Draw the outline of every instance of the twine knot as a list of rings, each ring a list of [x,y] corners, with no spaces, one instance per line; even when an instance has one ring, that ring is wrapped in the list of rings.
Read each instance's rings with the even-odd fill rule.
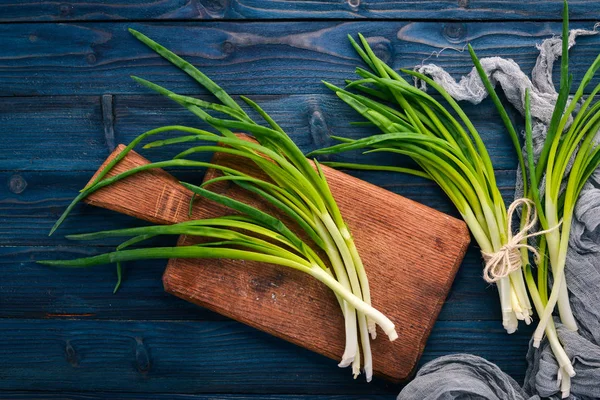
[[[561,223],[549,229],[529,234],[528,232],[537,224],[537,215],[533,201],[526,198],[519,198],[514,201],[507,210],[507,243],[502,246],[498,251],[491,253],[481,251],[485,264],[483,275],[484,280],[489,283],[493,283],[507,276],[522,267],[522,261],[520,251],[521,248],[525,248],[533,253],[537,264],[540,256],[536,248],[527,243],[527,239],[547,233],[558,228]],[[513,215],[519,206],[523,206],[526,210],[525,219],[525,224],[522,229],[513,235],[512,223]]]
[[[514,243],[508,243],[501,247],[500,250],[494,253],[481,252],[485,263],[483,274],[484,280],[489,283],[493,283],[507,276],[512,272],[522,267],[521,254],[519,250],[519,247],[523,247],[520,242],[518,247]]]

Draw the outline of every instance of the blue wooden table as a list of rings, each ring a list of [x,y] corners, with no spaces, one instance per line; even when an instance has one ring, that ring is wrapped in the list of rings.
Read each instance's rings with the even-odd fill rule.
[[[393,399],[401,387],[376,379],[372,384],[352,380],[349,371],[337,368],[334,362],[163,293],[161,279],[166,261],[129,263],[124,284],[116,295],[111,294],[115,279],[114,267],[99,267],[88,270],[55,270],[35,264],[34,260],[95,254],[107,250],[112,242],[83,245],[65,240],[64,234],[138,225],[139,221],[89,206],[79,206],[57,234],[48,238],[48,231],[60,213],[117,143],[126,143],[145,130],[167,124],[199,124],[188,112],[136,85],[128,76],[139,75],[183,94],[205,95],[190,79],[133,39],[127,32],[128,26],[142,31],[193,62],[231,93],[254,97],[290,134],[305,152],[329,143],[328,135],[360,137],[366,130],[348,126],[355,116],[319,82],[322,78],[341,85],[359,63],[345,36],[359,32],[370,38],[378,54],[396,67],[412,67],[445,47],[461,48],[469,40],[482,56],[512,57],[529,73],[537,55],[535,44],[560,31],[561,1],[481,0],[360,0],[280,1],[243,0],[81,1],[0,0],[0,359],[0,398],[228,399],[314,400],[337,399]],[[531,329],[523,328],[509,337],[501,328],[496,289],[482,282],[480,257],[474,245],[468,253],[426,347],[422,362],[460,351],[484,356],[521,382],[525,371],[525,356]],[[511,200],[517,159],[489,101],[477,107],[464,105],[490,150],[503,194]],[[431,183],[398,174],[354,172],[357,176],[455,216],[456,212],[441,191]],[[600,37],[582,38],[570,55],[576,82],[599,50]],[[571,1],[572,26],[590,28],[599,17],[600,1]],[[433,60],[457,77],[470,71],[471,63],[467,53],[447,50]],[[173,171],[188,181],[201,181],[202,172]],[[160,151],[147,151],[143,154],[155,160],[166,155]],[[339,159],[355,160],[349,154]]]

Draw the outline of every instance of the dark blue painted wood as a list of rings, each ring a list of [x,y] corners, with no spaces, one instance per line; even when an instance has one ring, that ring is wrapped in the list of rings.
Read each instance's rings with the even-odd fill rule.
[[[131,217],[119,216],[113,212],[88,206],[82,204],[74,209],[70,216],[53,237],[47,237],[48,233],[56,220],[82,187],[86,184],[92,174],[91,172],[43,172],[0,173],[0,183],[13,188],[18,187],[21,192],[15,193],[8,190],[6,197],[0,198],[0,222],[8,229],[0,231],[0,241],[6,245],[74,245],[62,238],[66,234],[83,233],[92,229],[101,230],[135,226],[142,224]],[[415,179],[390,173],[347,171],[349,173],[409,198],[458,217],[454,208],[440,189],[430,181]],[[497,176],[507,203],[511,201],[513,194],[514,170],[497,171]],[[179,179],[192,183],[200,183],[202,179],[202,171],[172,171]],[[104,244],[114,244],[118,242],[107,240]]]
[[[182,93],[198,95],[203,92],[186,77],[131,38],[125,29],[131,25],[158,39],[191,60],[232,93],[252,94],[288,131],[304,151],[327,144],[328,134],[356,137],[366,132],[346,125],[355,116],[319,83],[321,78],[340,84],[360,65],[345,36],[359,31],[370,37],[378,54],[397,67],[414,67],[436,51],[472,42],[481,57],[495,55],[513,58],[528,72],[538,55],[534,45],[560,30],[559,18],[561,2],[471,1],[356,1],[162,0],[157,2],[73,1],[55,2],[0,0],[0,22],[130,20],[167,22],[39,23],[0,24],[0,139],[0,267],[3,272],[0,293],[0,398],[244,399],[296,400],[393,399],[400,387],[378,381],[371,385],[352,381],[347,370],[338,370],[331,361],[163,293],[160,278],[165,261],[129,263],[121,292],[111,295],[115,277],[111,266],[79,271],[50,269],[33,263],[38,259],[73,257],[106,251],[111,243],[73,244],[62,238],[62,234],[139,225],[136,220],[81,205],[54,238],[46,237],[51,224],[116,143],[127,142],[146,129],[170,123],[197,124],[195,118],[177,106],[133,84],[127,76],[138,74]],[[483,355],[520,381],[523,377],[530,326],[509,337],[500,326],[496,290],[480,281],[481,266],[477,248],[471,246],[429,340],[422,362],[453,351]],[[489,102],[477,107],[465,106],[489,147],[505,199],[512,197],[516,157]],[[357,176],[453,215],[455,211],[440,191],[430,182],[389,173],[353,172]],[[576,83],[596,55],[600,37],[582,39],[570,55]],[[446,49],[435,61],[457,77],[471,69],[469,55]],[[594,21],[599,2],[570,1],[573,18]],[[277,18],[277,22],[189,22],[222,18],[259,20]],[[391,18],[399,21],[310,21],[319,19]],[[183,180],[201,180],[201,172],[175,171]],[[536,22],[455,22],[471,20],[540,20]],[[152,160],[167,156],[166,150],[145,152]],[[590,28],[592,22],[575,22],[572,26]],[[343,155],[342,160],[355,161],[356,155]]]
[[[434,61],[456,76],[470,72],[472,65],[468,52],[456,52],[448,48],[462,49],[467,41],[471,42],[480,57],[499,56],[512,58],[520,64],[524,71],[531,71],[538,53],[534,46],[544,39],[560,32],[560,23],[472,22],[447,30],[443,24],[432,22],[310,22],[228,23],[221,22],[144,24],[140,23],[0,24],[0,38],[5,56],[0,58],[0,96],[29,95],[89,95],[146,93],[130,79],[129,75],[139,75],[182,93],[198,93],[198,88],[189,78],[138,42],[126,31],[130,26],[147,34],[189,60],[234,94],[310,94],[327,92],[320,79],[340,84],[347,78],[351,78],[359,62],[346,37],[361,32],[368,37],[381,57],[396,68],[411,68],[443,49],[447,49]],[[581,38],[571,55],[571,70],[577,83],[596,56],[600,37]],[[593,23],[573,23],[572,27],[592,28]]]
[[[166,264],[164,260],[125,263],[125,280],[120,291],[113,295],[112,290],[116,281],[115,267],[110,265],[78,270],[51,268],[36,264],[35,260],[74,258],[106,252],[109,248],[91,245],[87,247],[63,246],[16,246],[0,247],[0,266],[3,272],[0,294],[2,301],[2,318],[63,318],[147,320],[224,320],[221,316],[167,294],[162,289],[161,276]],[[497,291],[483,282],[481,276],[481,261],[479,253],[473,248],[468,253],[459,271],[451,291],[439,317],[440,320],[460,321],[465,319],[493,321],[501,324]],[[166,245],[170,242],[162,240],[161,245]]]
[[[246,395],[234,394],[187,394],[143,393],[103,392],[86,393],[82,392],[39,393],[28,391],[22,392],[12,391],[3,392],[5,393],[0,392],[0,399],[23,400],[103,400],[109,398],[112,400],[384,400],[388,400],[392,397],[388,395],[318,395],[308,395],[304,394],[296,395],[268,395],[262,394],[256,395],[250,394]]]
[[[269,96],[252,96],[282,127],[305,153],[335,142],[328,137],[334,135],[356,138],[379,132],[374,128],[350,126],[350,121],[358,121],[362,120],[355,112],[330,91],[323,94]],[[117,137],[121,142],[128,142],[141,132],[173,122],[194,126],[198,125],[198,118],[177,104],[161,96],[116,96],[115,107]],[[491,101],[485,101],[477,107],[464,101],[461,105],[479,131],[487,145],[496,169],[514,169],[517,164],[512,145],[507,135],[500,137],[499,133],[505,132],[504,127],[499,119],[489,118],[497,113]],[[353,162],[365,158],[358,153],[337,156],[338,160]],[[379,154],[377,160],[398,164],[398,157]],[[161,148],[143,153],[150,157],[161,157]],[[511,109],[513,120],[520,121],[516,111]],[[251,115],[257,115],[248,110]]]
[[[235,322],[153,322],[4,319],[0,327],[0,358],[6,362],[0,363],[0,390],[103,391],[202,393],[252,393],[387,394],[392,398],[400,388],[378,379],[368,385],[358,380],[352,380],[347,369],[338,369],[333,361]],[[524,329],[509,337],[497,322],[475,321],[449,322],[439,321],[435,326],[423,358],[424,362],[439,356],[456,352],[468,352],[484,356],[518,379],[522,379],[525,366],[524,358],[531,329]]]
[[[0,159],[0,171],[95,171],[112,150],[112,143],[128,143],[144,131],[170,124],[179,124],[198,127],[204,127],[199,119],[180,106],[160,96],[146,95],[142,96],[112,96],[112,109],[103,111],[100,97],[93,96],[73,97],[0,97],[0,117],[5,134],[3,138],[3,155]],[[350,126],[350,121],[359,120],[354,112],[331,92],[317,95],[259,96],[253,97],[293,138],[304,152],[332,144],[329,135],[336,135],[357,138],[377,130]],[[511,143],[499,119],[489,118],[497,114],[490,101],[485,101],[480,105],[462,104],[487,145],[496,169],[514,169],[517,163]],[[150,159],[158,160],[177,153],[182,147],[139,150]],[[378,155],[378,160],[396,164],[398,157]],[[347,161],[356,161],[357,154],[343,154],[336,159]],[[107,121],[103,116],[108,112],[115,118]],[[515,121],[521,121],[514,111],[510,109]],[[207,160],[211,155],[199,155]]]
[[[54,97],[34,97],[22,98],[0,97],[0,119],[2,123],[2,155],[0,159],[0,170],[41,170],[45,169],[74,170],[89,169],[91,163],[98,165],[109,153],[103,133],[100,97],[90,96],[56,96]],[[24,191],[19,185],[15,186],[8,181],[7,187],[11,193]]]
[[[137,263],[128,266],[128,278],[121,292],[112,296],[110,291],[115,281],[112,267],[83,271],[51,270],[32,263],[35,259],[79,256],[99,252],[99,247],[34,247],[30,246],[67,244],[63,239],[45,237],[46,232],[70,199],[87,180],[96,166],[109,151],[104,135],[99,98],[87,97],[73,106],[79,113],[69,112],[66,98],[60,97],[57,105],[54,98],[10,98],[23,111],[22,115],[7,113],[7,120],[16,128],[22,128],[20,140],[13,140],[16,150],[24,138],[43,150],[47,148],[36,126],[27,124],[29,113],[41,120],[47,114],[50,126],[46,130],[55,129],[53,140],[66,142],[71,148],[64,152],[51,151],[38,163],[33,162],[33,171],[8,171],[0,174],[0,180],[6,181],[11,195],[1,201],[3,220],[12,228],[5,239],[7,243],[25,245],[29,247],[6,248],[8,278],[4,285],[5,317],[36,318],[199,320],[223,320],[219,316],[162,293],[160,277],[165,262]],[[282,121],[304,150],[326,143],[326,136],[330,131],[355,137],[361,133],[343,126],[352,117],[339,102],[327,101],[331,94],[311,96],[279,96],[259,98],[269,112]],[[480,279],[480,258],[474,249],[469,254],[440,317],[441,320],[483,319],[499,327],[497,295],[494,289],[486,289]],[[115,130],[117,138],[131,139],[141,130],[173,121],[194,124],[194,117],[156,96],[114,96]],[[425,181],[389,173],[355,172],[357,176],[447,212],[453,212],[453,208],[435,185]],[[80,206],[60,233],[88,231],[91,225],[95,230],[137,225],[134,220],[90,207]],[[485,136],[491,140],[500,127],[495,123],[489,124],[489,103],[483,111],[472,107],[474,121],[484,127]],[[497,171],[507,199],[511,196],[514,170]],[[499,164],[511,159],[510,146],[506,140],[492,142],[504,151],[493,150]],[[6,158],[6,167],[22,165],[21,155],[13,150],[14,157]],[[179,171],[177,175],[188,180],[201,179],[201,174]],[[90,113],[96,115],[93,121],[98,125],[86,131],[78,129],[87,123]],[[95,163],[83,157],[72,157],[81,152],[99,157]],[[78,134],[83,138],[93,136],[95,140],[78,140]],[[331,127],[321,125],[325,121],[330,121]],[[67,172],[73,169],[83,169],[83,172]],[[295,116],[294,110],[300,110],[300,116]],[[166,153],[159,150],[158,155],[164,157]],[[156,152],[145,155],[157,156]]]
[[[8,22],[19,21],[53,21],[147,19],[162,20],[211,19],[321,19],[325,18],[348,19],[366,18],[415,20],[422,19],[455,20],[481,19],[492,20],[559,20],[563,1],[555,0],[535,0],[527,2],[512,0],[505,1],[491,0],[441,0],[437,1],[421,0],[406,1],[402,0],[348,0],[342,1],[322,0],[318,1],[280,0],[200,0],[196,1],[168,0],[149,2],[138,0],[123,1],[73,0],[50,2],[39,0],[30,0],[23,4],[15,0],[1,0],[0,5],[0,21]],[[597,1],[571,0],[570,5],[572,17],[578,19],[595,19],[599,5]]]
[[[100,267],[86,271],[53,270],[34,264],[34,260],[53,258],[72,258],[108,250],[107,245],[117,245],[117,241],[94,242],[88,243],[67,241],[62,235],[69,233],[76,233],[141,225],[139,221],[104,210],[84,205],[79,206],[56,234],[49,238],[47,232],[70,200],[87,181],[91,173],[47,172],[0,173],[0,182],[4,181],[16,191],[0,201],[0,222],[7,229],[0,231],[0,242],[17,247],[0,247],[0,262],[6,274],[0,293],[3,300],[3,316],[33,318],[67,314],[88,318],[165,319],[191,319],[215,318],[210,313],[182,302],[161,292],[160,276],[165,264],[159,261],[132,263],[127,266],[127,279],[121,292],[113,296],[109,294],[115,279],[113,267]],[[495,289],[487,288],[480,277],[481,261],[477,251],[473,248],[467,256],[440,316],[441,319],[459,320],[464,318],[497,320],[499,316]],[[353,171],[356,176],[456,216],[456,211],[443,194],[434,184],[426,181],[417,182],[413,178],[390,173],[361,172]],[[508,203],[513,191],[514,171],[497,171],[498,182]],[[177,171],[175,176],[191,182],[201,179],[201,173]]]

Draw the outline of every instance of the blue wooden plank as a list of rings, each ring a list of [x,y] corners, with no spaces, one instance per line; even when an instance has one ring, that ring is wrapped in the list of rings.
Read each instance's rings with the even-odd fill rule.
[[[104,230],[138,226],[144,224],[137,219],[106,210],[82,204],[74,209],[72,216],[66,221],[64,227],[53,236],[48,238],[48,233],[55,222],[78,192],[91,178],[92,172],[33,172],[16,173],[10,172],[0,172],[0,182],[8,188],[0,197],[0,223],[5,228],[0,231],[0,242],[4,245],[12,244],[53,245],[73,245],[73,242],[60,239],[67,233],[83,233],[92,229]],[[181,179],[197,184],[201,183],[203,176],[203,171],[179,171],[175,174]],[[109,245],[115,245],[119,241],[109,240],[102,243]]]
[[[355,111],[349,107],[330,91],[322,94],[267,96],[255,96],[251,97],[270,115],[276,120],[293,139],[303,152],[307,152],[336,142],[328,138],[332,135],[355,138],[363,137],[369,134],[381,133],[375,128],[350,126],[350,121],[362,121]],[[198,126],[198,118],[177,104],[161,96],[138,95],[140,96],[116,96],[115,109],[117,138],[122,142],[128,142],[141,132],[163,125],[177,123],[193,126]],[[491,101],[487,100],[476,106],[466,102],[460,103],[466,113],[477,128],[487,146],[496,169],[514,169],[517,163],[512,144],[500,119],[489,117],[497,114]],[[397,164],[397,156],[374,155],[367,158],[359,153],[349,153],[335,158],[341,161],[375,160]],[[145,153],[149,157],[161,157],[161,149],[154,149]],[[514,121],[521,122],[522,118],[514,109],[509,108]],[[250,115],[257,116],[245,106]]]
[[[78,257],[100,253],[108,249],[94,246],[88,248],[59,246],[53,247],[0,247],[0,253],[3,257],[0,264],[3,268],[3,281],[0,287],[0,295],[2,299],[1,318],[75,318],[98,319],[155,320],[225,320],[219,315],[179,299],[164,292],[161,279],[167,262],[162,260],[128,263],[124,266],[125,278],[120,292],[112,295],[112,290],[116,282],[116,274],[113,267],[105,266],[92,269],[72,270],[49,268],[36,264],[35,260]]]
[[[162,261],[127,263],[127,278],[120,293],[114,295],[109,294],[115,282],[114,268],[108,266],[85,270],[54,270],[32,263],[41,259],[74,258],[109,250],[108,245],[116,245],[117,241],[82,243],[67,241],[62,235],[135,226],[142,224],[134,219],[86,205],[79,206],[56,234],[49,238],[47,232],[70,200],[89,178],[90,173],[46,172],[28,172],[17,174],[0,172],[0,181],[11,182],[19,179],[22,191],[0,200],[0,243],[18,247],[0,247],[0,263],[5,274],[0,290],[3,306],[0,312],[3,317],[48,318],[69,316],[102,319],[215,319],[214,314],[164,294],[160,278],[166,262]],[[440,319],[458,320],[463,319],[499,319],[497,293],[481,281],[481,261],[477,250],[472,246],[461,268],[449,297],[440,315]],[[354,171],[355,175],[408,197],[456,216],[456,212],[444,195],[434,184],[426,181],[419,183],[409,177],[390,173],[358,172]],[[498,182],[507,201],[512,197],[515,171],[498,171]],[[175,175],[191,182],[202,177],[194,173],[180,171]],[[174,242],[173,238],[156,240],[155,244],[168,244]],[[53,247],[37,247],[43,245]]]
[[[65,246],[48,247],[40,246],[0,246],[0,266],[3,272],[3,279],[0,285],[0,296],[2,303],[0,318],[69,318],[147,320],[224,320],[221,316],[167,294],[163,290],[161,277],[166,265],[166,260],[129,262],[124,265],[126,275],[120,291],[113,295],[112,290],[116,282],[115,268],[110,265],[78,270],[51,268],[36,264],[35,260],[54,259],[68,259],[97,254],[110,250],[105,247],[91,245],[87,247]],[[481,277],[481,257],[476,248],[471,247],[462,263],[451,290],[439,316],[439,320],[486,320],[499,322],[501,318],[497,292],[495,287],[486,284]],[[171,244],[163,240],[161,245]]]
[[[325,79],[339,84],[353,75],[354,68],[361,64],[345,36],[361,32],[369,38],[380,56],[397,68],[411,68],[443,49],[447,49],[434,61],[456,76],[470,72],[472,65],[468,52],[457,52],[448,48],[462,49],[468,40],[476,49],[480,57],[497,56],[512,58],[526,71],[530,71],[537,56],[535,45],[544,39],[560,32],[560,23],[479,22],[465,23],[449,30],[437,22],[351,22],[307,22],[236,23],[230,22],[143,24],[139,23],[15,24],[0,24],[0,38],[5,56],[0,59],[0,96],[29,95],[90,95],[140,93],[140,89],[128,76],[140,75],[181,93],[198,93],[198,89],[189,78],[138,42],[126,30],[129,26],[146,33],[188,59],[234,94],[299,94],[327,92],[319,80]],[[600,36],[581,38],[571,54],[571,70],[577,83],[596,55]],[[592,23],[574,23],[571,27],[592,28]]]
[[[95,96],[73,97],[55,96],[57,97],[0,98],[0,121],[2,121],[2,149],[0,155],[0,170],[12,170],[43,169],[54,163],[66,170],[83,169],[92,161],[99,165],[108,153],[102,131],[102,124],[100,98]],[[8,190],[22,190],[16,181],[12,185],[8,182]]]
[[[395,395],[400,388],[378,379],[368,385],[360,379],[353,380],[348,370],[336,368],[336,362],[234,322],[135,322],[127,321],[23,320],[3,319],[0,325],[0,357],[7,362],[0,363],[0,390],[101,391],[203,393],[264,393],[373,394]],[[495,363],[518,380],[522,380],[525,368],[525,355],[531,329],[524,329],[509,337],[498,323],[479,321],[450,322],[439,321],[435,326],[423,357],[423,362],[442,355],[458,352],[467,352],[480,355]]]
[[[76,0],[64,0],[60,2],[50,2],[39,0],[31,0],[25,3],[14,0],[1,0],[0,5],[0,21],[6,22],[21,21],[60,21],[144,19],[160,20],[217,19],[323,19],[327,18],[346,19],[366,18],[389,19],[409,19],[468,20],[472,19],[501,20],[559,20],[563,1],[555,0],[540,0],[527,2],[517,1],[480,0],[471,2],[467,0],[442,0],[438,1],[418,0],[409,1],[393,0],[302,1],[298,0],[208,0],[192,1],[169,0],[148,3],[140,0],[120,1]],[[572,1],[570,3],[572,19],[594,19],[599,6],[597,1]]]
[[[13,97],[0,97],[0,118],[4,128],[3,149],[0,159],[0,171],[95,171],[112,150],[113,143],[128,143],[141,133],[159,126],[176,124],[203,127],[199,119],[180,106],[160,96],[148,95],[128,96],[110,96],[112,107],[105,106],[103,111],[99,96]],[[378,131],[369,128],[349,126],[350,121],[361,120],[354,111],[330,92],[316,95],[252,96],[256,101],[289,133],[303,151],[307,152],[333,143],[328,136],[335,135],[357,138]],[[511,143],[499,118],[489,118],[497,114],[491,102],[486,100],[480,105],[462,104],[467,114],[479,131],[490,152],[494,166],[498,169],[514,169],[517,163]],[[182,147],[158,148],[140,152],[151,159],[158,160],[177,153]],[[393,164],[398,157],[379,154],[369,159]],[[338,156],[341,161],[357,161],[357,153]],[[521,122],[522,118],[514,110],[509,109],[515,121]],[[108,114],[114,116],[113,120],[103,118]],[[21,190],[16,181],[14,190]],[[205,154],[203,159],[208,159],[211,155]],[[202,96],[207,100],[211,97]]]
[[[83,392],[61,392],[57,393],[25,391],[7,391],[5,392],[0,392],[0,399],[11,400],[102,400],[109,398],[112,400],[389,400],[393,397],[389,395],[354,395],[350,394],[340,395],[303,394],[297,395],[269,395],[261,394],[257,395],[249,394],[200,394],[144,393],[102,392],[87,393]]]
[[[137,226],[144,224],[136,219],[83,204],[77,206],[54,236],[48,237],[48,233],[56,220],[82,187],[86,184],[92,174],[91,172],[44,172],[0,172],[0,181],[13,190],[0,197],[0,223],[4,227],[0,231],[0,242],[4,245],[73,245],[74,242],[63,239],[63,235],[88,232],[92,230],[103,230]],[[393,173],[345,171],[353,175],[391,191],[459,218],[458,213],[442,191],[433,182]],[[496,171],[499,186],[507,204],[513,200],[515,170]],[[174,175],[180,179],[197,185],[202,181],[203,173],[196,171],[172,171]],[[93,242],[90,244],[115,245],[119,241],[107,239],[101,242]]]
[[[198,94],[200,90],[173,68],[133,41],[125,32],[126,23],[82,24],[67,25],[19,24],[0,26],[0,38],[8,55],[0,58],[0,95],[65,95],[55,98],[0,98],[0,110],[4,131],[0,181],[5,182],[9,192],[0,192],[0,249],[2,269],[7,272],[1,284],[0,359],[10,361],[0,366],[0,389],[15,391],[39,390],[87,392],[97,390],[154,393],[260,393],[303,393],[378,394],[392,398],[400,388],[380,382],[370,385],[350,380],[348,372],[335,369],[335,363],[169,296],[162,291],[160,280],[164,262],[130,264],[128,279],[119,295],[110,296],[115,274],[111,267],[82,271],[55,271],[32,263],[37,259],[92,254],[106,248],[99,245],[67,247],[61,238],[46,239],[45,232],[66,203],[108,153],[112,139],[126,142],[146,127],[177,121],[191,121],[191,117],[159,97],[119,95],[144,92],[126,77],[136,72],[182,92]],[[433,52],[451,44],[460,48],[467,38],[481,48],[480,55],[510,55],[529,69],[535,57],[534,43],[559,30],[559,24],[502,24],[476,23],[439,25],[435,23],[342,23],[324,22],[234,24],[230,23],[135,25],[147,31],[154,31],[177,49],[181,49],[232,92],[283,96],[263,98],[266,108],[284,122],[304,151],[322,144],[327,133],[355,135],[345,124],[352,117],[319,83],[320,77],[336,81],[351,75],[357,60],[345,41],[345,34],[360,31],[374,37],[377,51],[398,66],[413,66]],[[497,294],[480,281],[480,261],[476,249],[471,248],[428,344],[423,361],[452,352],[471,352],[485,356],[520,380],[525,368],[524,357],[531,328],[507,337],[498,321]],[[449,212],[451,206],[434,186],[395,175],[363,173],[357,175]],[[487,106],[473,110],[489,138],[496,167],[513,169],[516,164],[507,140],[497,140],[500,127]],[[126,226],[136,222],[84,206],[63,233],[97,227]],[[577,79],[597,51],[598,39],[584,39],[572,54]],[[467,54],[446,52],[436,61],[457,75],[471,68]],[[501,184],[508,198],[512,190],[514,171],[502,171]],[[89,18],[81,2],[73,12],[74,18]],[[185,37],[197,37],[203,40],[180,40]]]

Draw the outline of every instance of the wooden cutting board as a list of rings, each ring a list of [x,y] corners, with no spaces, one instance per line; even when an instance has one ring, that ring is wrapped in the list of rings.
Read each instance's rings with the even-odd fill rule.
[[[396,382],[409,378],[417,363],[470,241],[470,235],[464,222],[336,170],[324,167],[324,172],[346,222],[350,228],[366,269],[372,293],[372,304],[395,323],[399,338],[393,343],[378,327],[378,337],[372,343],[375,374]],[[171,259],[162,278],[165,290],[179,297],[336,360],[340,360],[344,347],[344,323],[338,303],[330,290],[310,276],[288,268],[254,262],[225,260]],[[98,191],[87,198],[87,203],[113,210],[158,224],[170,224],[187,220],[191,192],[178,184],[178,180],[163,170],[152,170],[138,174]],[[228,182],[219,182],[208,189],[245,201],[274,214],[282,215],[249,193]],[[230,210],[200,197],[193,208],[194,219],[230,214]],[[214,156],[213,162],[233,166],[255,176],[257,169],[243,160],[221,153]],[[149,162],[137,153],[131,152],[112,170],[111,175]],[[105,165],[125,147],[121,145],[107,158]],[[216,170],[208,170],[204,179],[209,179],[218,175]],[[179,245],[192,243],[189,238],[180,237]]]

